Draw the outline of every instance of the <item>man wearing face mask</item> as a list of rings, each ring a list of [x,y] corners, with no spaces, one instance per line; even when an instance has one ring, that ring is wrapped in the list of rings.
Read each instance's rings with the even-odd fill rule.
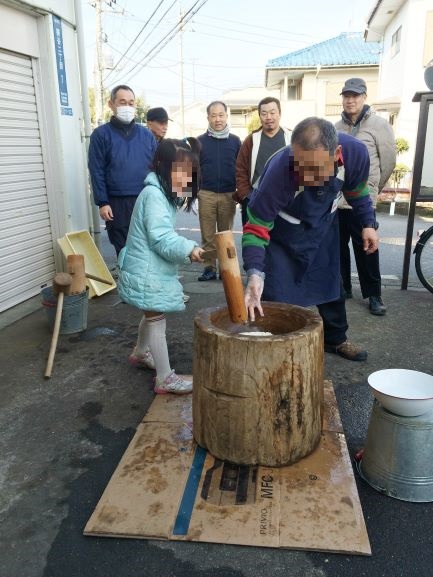
[[[118,254],[125,245],[130,221],[135,202],[143,187],[144,180],[149,171],[157,145],[156,140],[150,130],[135,123],[135,95],[132,89],[125,85],[119,85],[112,89],[108,104],[113,114],[110,121],[96,128],[90,138],[88,165],[95,204],[99,207],[100,216],[105,222],[109,239]]]

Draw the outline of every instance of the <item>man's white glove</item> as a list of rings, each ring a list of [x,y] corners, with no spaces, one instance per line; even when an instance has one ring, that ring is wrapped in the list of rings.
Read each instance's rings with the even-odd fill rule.
[[[249,274],[247,286],[245,292],[245,303],[248,313],[249,319],[254,322],[255,318],[255,309],[257,308],[260,316],[264,316],[263,310],[261,304],[261,298],[264,286],[264,278],[258,274]]]

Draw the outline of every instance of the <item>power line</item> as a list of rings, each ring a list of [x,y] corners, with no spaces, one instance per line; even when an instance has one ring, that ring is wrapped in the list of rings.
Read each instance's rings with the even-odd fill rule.
[[[197,63],[193,66],[204,68],[212,68],[235,69],[249,69],[262,70],[264,65],[252,66],[247,66],[243,64],[235,65],[230,65],[204,64],[197,64]],[[158,66],[151,66],[153,67],[148,66],[149,68],[158,69],[162,69],[170,66],[173,67],[178,64],[178,60],[176,60],[165,58],[161,58],[158,60],[163,60],[167,62],[171,62],[174,64],[170,64],[164,65],[162,64]],[[188,63],[188,61],[185,62]]]
[[[207,69],[210,68],[222,69],[227,70],[231,69],[236,70],[263,70],[263,66],[246,66],[242,64],[236,65],[224,65],[202,64],[196,64],[195,62],[194,66]],[[158,65],[155,66],[147,65],[147,69],[158,70],[166,70],[178,67],[178,60],[163,58],[157,61]],[[116,53],[121,54],[121,51],[111,44],[112,43],[107,42],[107,46]],[[131,63],[139,65],[141,63],[130,59]],[[159,63],[161,60],[165,60],[168,64]],[[191,65],[191,62],[186,61],[185,63]]]
[[[303,36],[311,38],[314,38],[314,35],[302,33],[289,32],[286,30],[270,28],[271,27],[265,27],[261,25],[256,25],[239,21],[232,20],[209,16],[203,15],[200,17],[210,19],[213,21],[218,20],[224,22],[228,22],[231,24],[238,24],[242,26],[248,27],[248,29],[253,28],[258,28],[261,30],[267,30],[273,32],[281,32],[287,34],[298,36]]]
[[[269,43],[257,42],[252,41],[254,40],[247,40],[236,37],[225,36],[217,34],[213,34],[206,32],[196,32],[197,34],[201,34],[207,36],[214,37],[219,39],[223,39],[250,44],[258,46],[265,46],[269,48],[271,47]],[[272,48],[277,48],[282,50],[287,49],[287,42],[285,46],[280,46],[272,42]],[[277,39],[282,40],[283,39]]]
[[[184,79],[193,84],[194,84],[215,90],[217,90],[222,91],[221,87],[217,87],[205,84],[200,82],[196,82],[196,81],[190,78],[184,76]],[[179,73],[175,71],[168,68],[166,68],[167,71],[179,77],[180,75]]]
[[[130,62],[134,63],[133,58],[142,47],[146,41],[152,34],[153,32],[159,25],[168,13],[172,8],[176,2],[176,0],[173,0],[172,4],[169,7],[155,24],[151,30],[147,35],[142,41],[140,45],[136,47],[136,48],[132,55],[130,55],[129,60]]]
[[[171,65],[147,66],[148,69],[162,69],[175,75],[179,77],[181,75],[171,68],[177,67],[177,61],[172,61],[176,63]],[[195,80],[186,76],[185,75],[184,79],[192,84],[193,84],[214,90],[218,90],[220,91],[224,90],[223,88],[209,85]],[[222,68],[226,69],[229,68],[238,69],[242,69],[249,68],[259,70],[263,70],[263,66],[251,67],[237,66],[239,67],[215,66],[215,68]],[[212,65],[200,65],[203,67],[208,68],[212,68]],[[116,48],[109,46],[114,50],[120,53]],[[172,92],[162,92],[160,93],[172,94]],[[139,62],[135,64],[140,64]]]
[[[174,36],[169,37],[172,32],[178,33],[181,28],[192,18],[192,15],[187,18],[184,17],[184,22],[179,22],[167,32],[165,36],[141,59],[141,67],[139,62],[134,62],[133,58],[173,6],[174,1],[154,26],[147,36],[143,40],[139,46],[137,46],[133,54],[128,57],[128,60],[135,65],[126,72],[127,77],[139,66],[140,70],[154,58]],[[228,36],[214,35],[204,32],[197,32],[200,34],[251,44],[259,46],[268,46],[270,45],[251,40],[236,38]],[[121,57],[113,68],[106,76],[105,80],[116,71],[119,72],[118,66],[121,61],[130,50],[145,27],[143,27],[132,43],[124,52]],[[224,28],[217,26],[208,25],[205,23],[201,23],[205,26],[209,26],[216,29],[222,29],[240,34],[244,34],[247,32],[238,29],[230,28]],[[287,31],[263,27],[259,28],[263,30],[277,31],[287,35]],[[274,42],[273,46],[277,48],[279,43],[275,43],[275,40],[284,42],[284,38],[273,38]],[[220,66],[223,68],[246,68],[240,64],[239,66]],[[150,18],[146,21],[145,26],[147,25],[162,3],[160,3]],[[239,24],[243,26],[251,26],[240,22],[234,21],[235,24]],[[202,65],[198,64],[197,66],[204,66],[217,68],[218,66],[207,65]],[[198,2],[196,2],[187,13],[188,15]],[[297,40],[293,39],[292,42],[302,43],[302,40]],[[271,38],[265,34],[259,34],[264,38]],[[218,20],[225,22],[230,20],[215,18]],[[193,13],[195,15],[202,6],[201,6]],[[160,45],[160,49],[155,54],[151,54],[159,48]],[[308,36],[301,34],[295,34],[297,36]],[[161,46],[165,39],[168,41]],[[252,38],[257,37],[255,33]],[[251,67],[257,69],[262,67]],[[280,46],[283,49],[287,46]],[[148,60],[143,62],[146,58]]]
[[[196,12],[192,13],[187,19],[187,17],[198,3],[201,1],[197,0],[193,5],[183,16],[151,50],[144,56],[142,60],[144,60],[147,58],[162,44],[161,49],[175,36],[192,17]],[[139,64],[137,64],[125,74],[129,75]],[[204,5],[207,0],[201,4]],[[162,43],[167,39],[167,40],[163,45]],[[199,9],[203,6],[201,6],[197,9]],[[140,67],[142,67],[146,64],[144,64]],[[154,56],[160,51],[159,50]]]
[[[242,30],[234,28],[230,28],[219,26],[212,24],[206,24],[205,22],[199,23],[201,22],[196,20],[197,24],[202,24],[202,26],[212,28],[210,29],[224,30],[229,32],[233,32],[243,34],[248,34],[251,38],[251,31],[246,30]],[[274,40],[286,42],[295,42],[305,44],[309,43],[307,40],[293,39],[283,38],[285,37],[277,38],[272,35],[254,32],[253,36],[254,38],[258,36],[265,38],[270,38]],[[290,35],[290,33],[285,33],[286,36]],[[236,24],[236,22],[232,22],[232,24]]]
[[[212,34],[208,32],[203,32],[195,31],[195,33],[207,36],[211,36],[219,39],[222,38],[238,42],[241,42],[258,46],[264,46],[269,47],[269,43],[257,42],[253,40],[249,40],[231,36],[223,36],[219,34]],[[237,66],[215,65],[205,65],[197,64],[198,67],[231,68],[253,68],[258,69],[263,67],[260,66],[250,67],[242,65]],[[279,43],[273,43],[273,47],[283,50],[287,48],[287,41],[286,44],[283,38],[275,38]],[[126,73],[128,74],[140,64],[129,59],[136,65]],[[227,30],[243,34],[246,32],[234,29],[227,29]],[[146,54],[145,59],[154,50],[158,47],[158,43],[155,47]],[[163,39],[167,37],[177,25],[169,31]],[[292,40],[292,42],[303,43],[301,40]],[[266,35],[260,35],[266,38],[272,38]],[[140,47],[139,46],[132,56],[134,56]],[[217,27],[215,28],[221,29],[221,27]],[[205,23],[204,26],[208,26]]]
[[[132,47],[150,22],[153,17],[160,7],[165,1],[166,0],[161,0],[149,18],[144,24],[134,39],[129,46],[121,56],[114,66],[112,70],[107,74],[104,80],[106,80],[118,66],[120,63],[125,57],[127,53]]]
[[[134,65],[125,75],[125,83],[130,78],[130,74],[139,66],[138,72],[156,56],[176,35],[207,2],[209,0],[197,0],[176,24],[176,25],[171,28],[168,33],[143,56],[141,64]],[[194,9],[199,3],[200,5],[194,10]]]
[[[266,30],[270,32],[276,32],[281,33],[285,35],[296,36],[301,36],[311,40],[315,38],[315,36],[311,34],[300,33],[290,32],[286,30],[279,29],[268,27],[261,25],[256,25],[235,20],[220,18],[213,16],[208,16],[203,14],[199,17],[215,21],[228,22],[233,25],[233,24],[243,26],[249,29],[253,28],[257,28],[261,30]],[[143,20],[138,18],[132,17],[128,18],[126,17],[125,19],[139,23],[144,22]],[[307,42],[310,40],[305,40]]]
[[[196,67],[211,68],[238,69],[246,69],[246,68],[259,70],[263,68],[263,66],[246,66],[242,64],[232,66],[230,65],[195,64]],[[269,44],[265,44],[261,42],[255,42],[252,40],[248,40],[242,39],[238,37],[237,38],[218,35],[209,34],[208,32],[197,32],[195,33],[218,38],[224,38],[230,40],[247,43],[259,46],[269,46]],[[144,42],[144,41],[142,43],[136,50],[132,56],[127,59],[133,64],[134,64],[134,68],[140,65],[140,62],[133,60],[133,57],[137,52]],[[160,66],[148,67],[151,68],[166,68],[162,65]],[[120,51],[115,48],[110,44],[109,44],[112,49],[120,53]],[[167,59],[175,64],[178,61]],[[235,32],[244,32],[233,29],[231,29]],[[281,50],[285,48],[285,46],[281,46]],[[276,39],[282,41],[284,39]],[[275,43],[273,47],[277,47]],[[133,70],[131,69],[128,74]],[[105,77],[108,78],[109,74]],[[302,42],[300,41],[295,41],[296,42]],[[144,40],[148,38],[149,34],[148,36]],[[266,37],[266,35],[261,35]],[[113,69],[110,73],[114,71]]]

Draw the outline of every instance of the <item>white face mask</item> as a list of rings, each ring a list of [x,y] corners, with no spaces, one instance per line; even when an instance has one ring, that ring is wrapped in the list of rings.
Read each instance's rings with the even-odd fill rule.
[[[118,106],[116,110],[116,116],[122,123],[129,124],[135,117],[136,110],[135,107],[131,106]]]

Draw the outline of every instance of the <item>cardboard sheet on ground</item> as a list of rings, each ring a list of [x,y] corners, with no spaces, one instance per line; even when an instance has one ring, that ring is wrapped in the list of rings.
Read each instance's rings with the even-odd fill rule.
[[[313,550],[369,555],[371,550],[332,384],[325,381],[325,415],[320,445],[312,454],[293,465],[281,468],[238,466],[216,459],[193,442],[191,396],[178,397],[173,395],[157,396],[143,419],[84,530],[84,535],[198,541],[231,544]]]

